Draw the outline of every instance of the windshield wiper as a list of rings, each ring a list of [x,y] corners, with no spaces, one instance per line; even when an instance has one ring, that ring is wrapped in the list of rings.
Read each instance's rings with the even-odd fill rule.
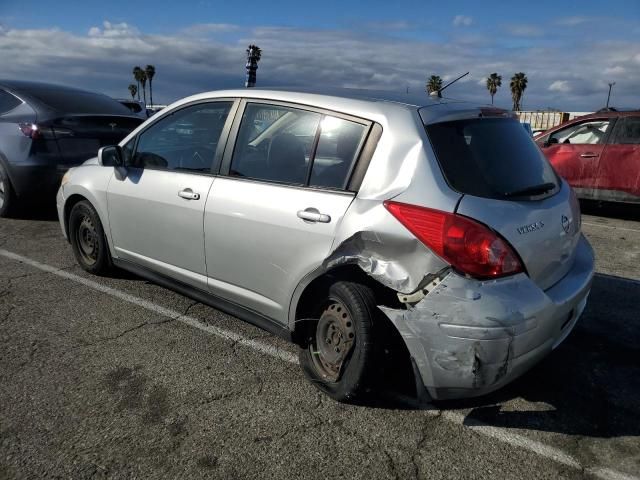
[[[509,192],[504,193],[504,197],[509,197],[533,195],[537,195],[546,193],[556,187],[556,184],[552,182],[548,182],[538,185],[532,186],[517,190]]]

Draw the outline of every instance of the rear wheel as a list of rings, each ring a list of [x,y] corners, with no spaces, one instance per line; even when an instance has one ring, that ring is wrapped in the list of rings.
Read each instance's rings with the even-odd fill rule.
[[[87,201],[83,200],[75,204],[72,209],[69,216],[69,234],[73,251],[77,261],[84,270],[97,275],[103,275],[108,273],[111,269],[112,265],[110,253],[101,222],[97,213],[91,204]]]
[[[319,319],[308,331],[306,347],[299,349],[300,364],[306,376],[316,387],[337,401],[353,402],[363,398],[372,385],[375,358],[373,333],[373,321],[377,311],[372,291],[364,285],[350,282],[338,282],[331,286],[327,297],[318,308]]]
[[[0,217],[9,217],[15,208],[15,194],[5,169],[1,163],[0,166]]]

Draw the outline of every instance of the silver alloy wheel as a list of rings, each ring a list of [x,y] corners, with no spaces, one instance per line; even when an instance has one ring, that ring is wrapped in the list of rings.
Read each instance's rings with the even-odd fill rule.
[[[355,328],[350,314],[345,306],[340,302],[332,300],[321,316],[316,329],[315,343],[311,347],[312,358],[315,369],[323,379],[332,382],[338,381],[342,373],[343,366],[355,343]]]
[[[98,242],[98,233],[89,215],[83,215],[82,219],[76,231],[76,238],[78,249],[83,261],[89,266],[94,265],[98,259],[98,251],[99,247]]]
[[[3,178],[0,177],[0,209],[4,206],[6,191],[5,183]]]

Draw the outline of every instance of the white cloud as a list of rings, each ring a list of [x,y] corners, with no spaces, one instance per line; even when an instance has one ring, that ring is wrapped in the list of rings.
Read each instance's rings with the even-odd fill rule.
[[[469,70],[471,74],[445,91],[452,97],[487,103],[489,98],[484,82],[491,71],[502,75],[503,85],[496,97],[496,105],[510,107],[509,79],[514,72],[525,71],[529,80],[525,96],[527,108],[555,107],[560,109],[585,111],[599,108],[611,74],[605,74],[605,68],[623,65],[627,73],[616,76],[616,104],[637,105],[637,79],[640,75],[640,42],[634,38],[613,41],[600,37],[575,43],[574,39],[560,37],[548,48],[541,43],[532,48],[504,48],[508,41],[486,30],[484,43],[464,41],[464,36],[458,35],[432,41],[387,36],[351,28],[317,29],[264,26],[251,28],[236,26],[207,29],[187,35],[181,30],[160,35],[141,32],[130,24],[106,22],[90,34],[80,35],[56,29],[6,29],[0,37],[0,50],[2,54],[2,76],[10,78],[34,78],[46,71],[48,81],[82,87],[119,97],[128,96],[127,85],[133,81],[131,71],[134,65],[155,64],[157,72],[154,82],[154,101],[163,104],[197,92],[244,85],[245,48],[250,43],[256,43],[264,50],[258,73],[258,86],[279,85],[330,86],[394,90],[404,93],[408,85],[414,95],[423,92],[427,75],[435,74],[445,78],[453,78]],[[233,35],[210,35],[212,30],[229,30]]]
[[[505,26],[507,30],[512,36],[529,37],[535,37],[540,36],[544,33],[542,29],[536,26],[523,24],[513,24]]]
[[[627,70],[626,69],[625,67],[618,65],[604,69],[604,73],[610,75],[618,75],[625,74]]]
[[[457,27],[460,26],[470,26],[473,22],[473,21],[472,17],[463,15],[456,15],[453,19],[452,24]]]
[[[570,85],[568,81],[564,80],[557,80],[555,81],[549,85],[548,90],[554,92],[568,93],[572,90]]]
[[[557,25],[573,27],[590,21],[591,20],[589,17],[581,16],[572,16],[559,19],[555,22]]]
[[[239,30],[239,26],[231,24],[221,23],[207,23],[203,24],[196,24],[189,27],[185,29],[185,33],[192,34],[213,34],[233,32]]]
[[[122,37],[129,37],[138,35],[139,31],[135,28],[124,22],[115,24],[105,20],[102,29],[96,26],[90,28],[88,34],[91,37],[105,37],[109,38]]]

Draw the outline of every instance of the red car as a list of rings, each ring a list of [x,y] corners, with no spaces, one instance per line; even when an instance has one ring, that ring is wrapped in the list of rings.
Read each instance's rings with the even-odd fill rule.
[[[640,204],[640,110],[636,111],[604,111],[580,117],[553,128],[536,137],[535,140],[558,173],[572,185],[580,198]]]

